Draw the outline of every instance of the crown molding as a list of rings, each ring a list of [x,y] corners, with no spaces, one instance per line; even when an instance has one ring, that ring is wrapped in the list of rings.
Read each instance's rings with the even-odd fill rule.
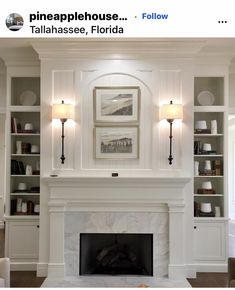
[[[40,62],[37,54],[33,49],[32,47],[14,47],[12,48],[4,48],[0,49],[0,56],[4,62],[6,66],[39,66]]]
[[[116,59],[127,59],[169,57],[191,57],[197,54],[205,44],[205,40],[176,40],[178,39],[170,40],[163,40],[159,39],[149,40],[112,40],[85,40],[63,41],[59,40],[41,41],[36,41],[32,42],[32,45],[39,55],[39,59],[47,59],[62,58],[66,59],[81,58]]]

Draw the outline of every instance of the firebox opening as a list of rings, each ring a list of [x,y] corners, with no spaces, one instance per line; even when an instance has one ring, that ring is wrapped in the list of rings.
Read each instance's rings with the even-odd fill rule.
[[[93,233],[89,234],[85,233],[80,233],[80,259],[79,275],[86,275],[138,275],[153,276],[153,234],[113,234],[101,233],[97,234]]]

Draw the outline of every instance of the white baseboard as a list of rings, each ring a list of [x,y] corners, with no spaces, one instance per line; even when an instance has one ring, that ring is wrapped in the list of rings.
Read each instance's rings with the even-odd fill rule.
[[[227,265],[226,263],[224,264],[195,264],[196,270],[198,272],[227,272]]]
[[[185,272],[186,278],[196,278],[196,268],[194,264],[186,264],[185,267]]]
[[[37,277],[47,277],[48,275],[48,263],[38,263],[37,266]]]
[[[0,229],[4,229],[5,227],[4,221],[0,221]]]
[[[48,277],[51,278],[63,278],[65,275],[65,264],[63,263],[49,263],[48,266]]]
[[[10,266],[10,270],[13,271],[36,271],[37,266],[36,263],[31,263],[15,262],[11,262]]]

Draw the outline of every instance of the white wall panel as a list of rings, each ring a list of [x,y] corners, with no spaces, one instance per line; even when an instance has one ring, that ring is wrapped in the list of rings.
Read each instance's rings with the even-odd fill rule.
[[[152,97],[147,85],[138,80],[134,74],[116,72],[108,73],[103,73],[100,70],[100,75],[97,76],[98,69],[90,72],[91,76],[88,77],[88,72],[86,72],[86,77],[91,80],[87,87],[84,88],[84,93],[82,97],[82,164],[82,169],[105,169],[109,170],[122,169],[151,169],[152,135]],[[140,150],[139,159],[119,160],[109,160],[93,159],[93,132],[95,124],[93,118],[93,89],[97,86],[139,86],[141,91],[140,118],[140,134],[139,138],[140,146]],[[92,78],[92,73],[93,75],[93,81]]]
[[[170,126],[168,122],[162,119],[159,124],[159,128],[160,128],[159,132],[160,154],[159,152],[160,160],[160,170],[171,169],[179,169],[181,166],[181,158],[182,154],[181,150],[182,146],[181,141],[181,132],[182,126],[180,122],[176,121],[173,124],[173,150],[172,148],[173,154],[173,162],[170,166],[168,161],[169,151],[169,140]],[[169,103],[172,99],[173,103],[182,103],[182,80],[181,71],[177,70],[161,70],[159,73],[159,100],[160,106]]]
[[[66,161],[64,165],[61,164],[60,155],[61,157],[61,122],[54,119],[53,124],[53,169],[74,169],[75,165],[74,163],[75,157],[75,127],[73,121],[69,120],[65,123],[65,140],[64,138],[65,146],[65,155]],[[75,72],[71,70],[59,70],[57,71],[53,71],[52,81],[53,99],[52,103],[61,103],[62,99],[66,103],[70,103],[75,104]]]

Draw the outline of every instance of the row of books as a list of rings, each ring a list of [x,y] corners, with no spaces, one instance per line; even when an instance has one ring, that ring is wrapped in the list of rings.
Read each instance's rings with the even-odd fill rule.
[[[26,171],[25,173],[25,167],[22,161],[18,161],[13,159],[12,161],[11,159],[11,174],[14,175],[25,175]]]

